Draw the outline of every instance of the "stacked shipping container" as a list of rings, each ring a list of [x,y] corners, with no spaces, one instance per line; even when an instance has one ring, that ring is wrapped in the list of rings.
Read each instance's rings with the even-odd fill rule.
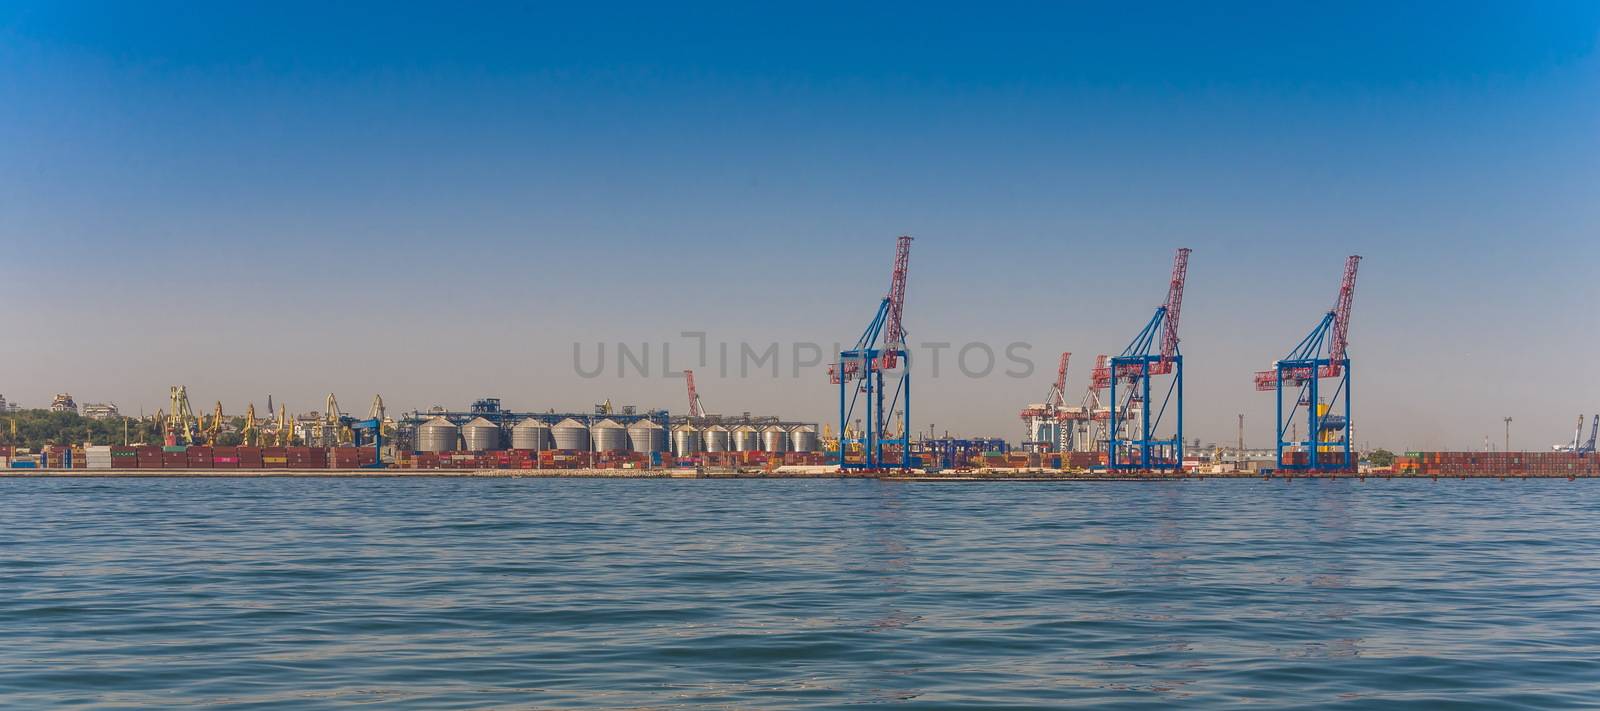
[[[1570,452],[1409,452],[1405,456],[1397,457],[1394,468],[1397,473],[1427,476],[1540,476],[1544,477],[1593,476],[1600,474],[1600,458],[1593,454],[1578,454]]]
[[[140,469],[163,469],[186,470],[290,468],[299,469],[350,469],[370,467],[377,461],[374,449],[346,447],[330,449],[307,447],[285,447],[183,446],[154,447],[146,446],[102,446],[76,448],[56,446],[45,447],[38,455],[27,460],[40,468],[78,468],[113,470]],[[12,449],[8,446],[3,453],[5,462],[11,459]]]

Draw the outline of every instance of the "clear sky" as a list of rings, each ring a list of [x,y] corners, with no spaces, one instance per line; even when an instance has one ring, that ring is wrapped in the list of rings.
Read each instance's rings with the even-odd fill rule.
[[[1236,414],[1245,413],[1251,445],[1270,442],[1271,397],[1253,391],[1249,375],[1287,352],[1332,304],[1344,255],[1365,255],[1350,338],[1357,365],[1358,442],[1409,448],[1477,448],[1513,415],[1513,447],[1543,447],[1568,438],[1577,413],[1600,410],[1596,289],[1600,174],[1600,4],[1591,2],[996,4],[633,6],[358,3],[39,3],[0,5],[0,394],[39,407],[55,392],[154,412],[171,384],[187,383],[198,408],[264,406],[267,394],[307,411],[332,390],[358,414],[376,391],[397,411],[494,395],[521,409],[580,409],[602,399],[683,410],[682,380],[660,377],[660,343],[671,342],[674,369],[691,366],[697,330],[713,343],[784,344],[780,378],[697,368],[707,406],[827,421],[836,396],[817,367],[791,377],[788,343],[854,341],[887,287],[894,236],[915,235],[906,318],[912,342],[1031,343],[1032,377],[966,377],[949,366],[916,380],[915,426],[1019,437],[1018,408],[1043,396],[1060,350],[1076,353],[1068,399],[1079,398],[1094,354],[1120,351],[1162,300],[1174,247],[1194,248],[1183,324],[1192,435],[1232,441]],[[651,376],[578,376],[573,343],[655,343]]]

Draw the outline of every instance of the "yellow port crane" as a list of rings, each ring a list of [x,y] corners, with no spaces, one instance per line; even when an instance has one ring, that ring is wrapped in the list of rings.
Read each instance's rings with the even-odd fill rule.
[[[286,405],[280,402],[275,435],[275,441],[277,446],[283,447],[292,446],[294,438],[293,426],[286,413]]]
[[[320,446],[331,447],[353,441],[353,434],[348,427],[344,426],[342,416],[334,393],[329,393],[326,400],[326,410],[323,417],[317,424],[315,436],[319,442]]]
[[[218,445],[223,429],[223,410],[221,402],[217,400],[211,419],[210,424],[204,427],[205,439],[206,443],[213,446]]]
[[[253,402],[248,405],[243,428],[241,432],[241,444],[252,447],[259,446],[258,438],[258,432],[256,424],[256,414]]]
[[[197,444],[196,419],[191,409],[185,386],[171,386],[170,395],[171,412],[167,415],[165,441],[168,446]]]
[[[369,410],[369,419],[378,423],[381,435],[386,438],[391,436],[395,428],[395,423],[386,417],[386,409],[380,394],[375,394],[372,404]]]
[[[834,436],[831,425],[825,424],[821,439],[825,451],[837,451],[841,444],[841,440],[845,442],[846,453],[859,454],[865,451],[860,441],[849,441],[853,439],[858,440],[863,436],[862,422],[859,418],[854,421],[853,426],[846,426],[842,433],[842,438]]]

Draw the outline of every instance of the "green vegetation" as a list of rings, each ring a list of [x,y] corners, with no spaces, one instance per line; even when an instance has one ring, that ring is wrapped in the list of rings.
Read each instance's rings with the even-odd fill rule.
[[[1367,458],[1372,465],[1378,467],[1388,467],[1393,465],[1396,455],[1392,452],[1388,450],[1380,448],[1370,453]]]
[[[123,444],[126,429],[127,443],[159,445],[161,441],[160,431],[153,419],[140,420],[136,418],[122,417],[99,420],[89,419],[75,413],[33,409],[0,416],[0,443],[21,448],[36,449],[48,445],[90,444],[94,445]]]

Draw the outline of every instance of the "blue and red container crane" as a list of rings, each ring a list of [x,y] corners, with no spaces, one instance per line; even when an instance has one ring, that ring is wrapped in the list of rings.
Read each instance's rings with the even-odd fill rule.
[[[1179,248],[1176,254],[1167,298],[1139,333],[1120,354],[1110,359],[1108,387],[1111,422],[1107,451],[1107,468],[1114,470],[1181,470],[1183,462],[1183,362],[1179,347],[1179,323],[1190,248]],[[1155,383],[1158,377],[1166,385],[1159,407],[1153,407],[1153,396],[1160,391]],[[1170,408],[1173,425],[1172,436],[1160,436]],[[1118,388],[1124,390],[1119,401]]]
[[[1349,324],[1360,255],[1352,255],[1347,258],[1343,277],[1334,307],[1326,312],[1315,328],[1284,358],[1275,362],[1272,369],[1255,373],[1256,390],[1275,392],[1277,396],[1275,433],[1276,467],[1283,470],[1321,472],[1353,471],[1357,466],[1352,450],[1353,438],[1352,369],[1347,350]],[[1297,424],[1303,417],[1305,437],[1301,440]],[[1292,396],[1286,411],[1286,395]]]
[[[902,322],[911,236],[900,236],[897,241],[896,253],[890,288],[881,301],[876,314],[853,348],[840,352],[838,361],[829,366],[830,382],[839,386],[839,464],[841,468],[879,470],[892,467],[903,470],[909,468],[909,434],[911,430],[909,361]],[[849,424],[858,404],[862,404],[864,426],[858,436],[851,437]],[[898,433],[888,432],[891,415],[898,408],[904,420]],[[863,456],[860,462],[848,461],[847,452],[852,444],[862,447]],[[898,461],[890,461],[884,455],[887,447],[899,447]]]

